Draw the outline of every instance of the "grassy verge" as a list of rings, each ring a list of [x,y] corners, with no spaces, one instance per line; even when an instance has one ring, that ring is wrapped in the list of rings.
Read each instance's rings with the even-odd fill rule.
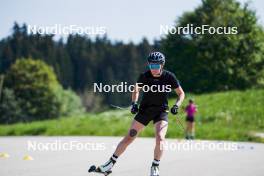
[[[263,138],[253,137],[252,133],[257,132],[264,132],[264,110],[263,106],[264,98],[264,90],[249,90],[245,91],[233,91],[200,95],[187,95],[187,98],[192,97],[198,105],[198,112],[196,118],[196,138],[203,139],[233,140],[238,141],[249,141],[264,142]],[[86,135],[109,136],[122,136],[126,133],[131,121],[133,117],[128,110],[112,110],[97,114],[90,114],[88,113],[80,116],[74,117],[61,118],[56,120],[50,120],[27,123],[19,123],[12,125],[0,125],[0,136],[17,135],[45,135],[49,136],[56,135]],[[183,132],[176,122],[176,116],[169,115],[170,122],[167,137],[172,138],[176,137],[179,138],[183,137]],[[150,124],[141,134],[141,136],[149,137],[154,135],[153,124]],[[185,115],[182,109],[178,116],[183,123],[184,121]],[[176,100],[170,100],[171,105]],[[187,99],[184,104],[186,106]]]

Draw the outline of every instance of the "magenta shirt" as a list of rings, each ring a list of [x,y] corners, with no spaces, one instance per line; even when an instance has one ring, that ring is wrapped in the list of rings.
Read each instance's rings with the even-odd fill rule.
[[[194,115],[197,111],[196,106],[194,104],[190,104],[185,108],[185,112],[187,113],[187,116],[193,117]]]

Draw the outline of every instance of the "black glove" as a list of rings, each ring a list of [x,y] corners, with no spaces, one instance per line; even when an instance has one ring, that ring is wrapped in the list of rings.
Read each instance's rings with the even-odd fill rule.
[[[131,111],[132,114],[135,114],[139,111],[138,104],[134,102],[132,102]]]
[[[175,115],[178,113],[178,107],[179,109],[178,105],[173,105],[173,107],[171,108],[171,112],[174,116]]]

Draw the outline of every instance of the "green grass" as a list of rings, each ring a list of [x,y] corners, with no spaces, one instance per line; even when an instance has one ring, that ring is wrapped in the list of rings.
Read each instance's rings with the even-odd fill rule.
[[[200,139],[210,139],[227,140],[264,142],[264,140],[260,138],[255,137],[250,133],[259,132],[264,132],[264,110],[263,106],[264,100],[264,90],[249,90],[245,91],[233,91],[200,95],[187,95],[184,105],[186,105],[189,97],[193,98],[198,106],[198,112],[196,118],[196,137]],[[126,134],[133,117],[128,110],[112,110],[96,114],[85,114],[80,116],[63,118],[55,120],[50,120],[27,123],[19,123],[11,125],[0,125],[0,136],[17,135],[45,135],[49,136],[56,135],[86,135],[109,136],[122,136]],[[172,138],[179,138],[183,137],[183,132],[176,122],[176,117],[170,114],[169,116],[170,122],[167,137]],[[154,136],[153,124],[150,124],[140,135],[146,137]],[[183,123],[184,121],[185,115],[182,109],[178,116]],[[169,104],[172,104],[175,100],[171,99]]]

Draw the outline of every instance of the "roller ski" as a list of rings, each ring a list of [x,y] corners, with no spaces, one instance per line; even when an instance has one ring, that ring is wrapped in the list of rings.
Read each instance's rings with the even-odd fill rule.
[[[106,176],[111,174],[113,172],[111,170],[107,171],[103,171],[99,168],[101,167],[97,167],[94,165],[90,167],[88,171],[90,173],[94,172],[95,173],[100,173],[105,175]]]
[[[90,173],[92,172],[104,174],[106,176],[112,173],[112,168],[114,165],[116,161],[117,158],[114,154],[106,163],[98,167],[97,167],[94,165],[89,168],[88,172]]]

